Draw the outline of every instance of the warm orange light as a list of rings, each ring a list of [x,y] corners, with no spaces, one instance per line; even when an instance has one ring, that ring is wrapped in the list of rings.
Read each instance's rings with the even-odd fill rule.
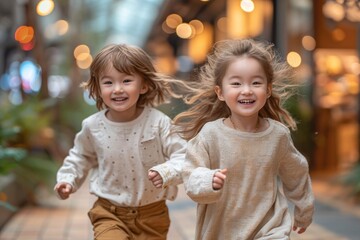
[[[195,19],[189,22],[189,24],[195,28],[195,33],[197,34],[201,34],[204,30],[204,26],[202,22],[199,20]]]
[[[333,38],[333,39],[339,42],[343,41],[346,37],[346,36],[345,32],[341,29],[339,28],[334,29],[331,33]]]
[[[57,31],[59,35],[63,35],[67,33],[69,29],[69,23],[67,21],[63,20],[58,20],[54,25],[57,30]]]
[[[181,16],[177,14],[170,14],[166,19],[165,21],[168,27],[173,28],[171,29],[176,29],[178,25],[182,23],[183,21]]]
[[[305,49],[309,51],[310,51],[314,50],[316,46],[316,42],[314,38],[311,36],[304,36],[302,39],[302,44],[304,48]]]
[[[165,33],[170,34],[174,33],[175,31],[176,30],[171,28],[166,24],[165,20],[162,24],[162,29]]]
[[[31,42],[34,37],[34,31],[33,27],[29,26],[19,26],[15,32],[15,40],[19,42],[20,43],[25,44]]]
[[[289,65],[295,68],[299,66],[300,66],[300,65],[302,61],[300,54],[296,53],[298,52],[291,51],[293,52],[289,52],[287,56],[287,61]]]
[[[178,25],[176,29],[176,32],[179,37],[184,39],[188,39],[192,36],[193,32],[193,28],[188,24],[186,23],[182,23]]]
[[[80,59],[84,59],[84,55],[81,54],[83,54],[90,55],[90,50],[88,46],[83,44],[82,44],[80,45],[79,45],[75,48],[73,53],[75,58],[78,59],[76,58],[80,57]],[[86,56],[85,58],[87,58]]]
[[[325,64],[327,72],[331,75],[337,75],[342,73],[343,71],[343,65],[341,59],[336,55],[328,55],[325,60]]]
[[[79,68],[82,69],[88,69],[90,66],[93,60],[92,56],[89,53],[88,55],[87,53],[86,58],[78,59],[76,59],[76,63]]]
[[[214,41],[213,36],[213,30],[214,32],[212,25],[207,23],[203,23],[204,28],[202,32],[202,33],[196,35],[194,38],[190,39],[188,47],[188,54],[191,59],[192,59],[194,63],[199,64],[203,62],[206,58],[206,56],[210,49]]]
[[[251,7],[255,2],[248,0],[242,0],[241,3],[242,5],[239,4],[239,0],[227,0],[227,6],[228,4],[227,12],[227,16],[226,26],[228,38],[240,38],[253,37],[257,36],[262,33],[264,28],[264,24],[265,20],[269,5],[268,1],[256,1],[256,6]]]
[[[227,28],[226,30],[227,26],[227,19],[226,17],[222,17],[218,19],[216,23],[217,28],[222,32],[226,32]]]

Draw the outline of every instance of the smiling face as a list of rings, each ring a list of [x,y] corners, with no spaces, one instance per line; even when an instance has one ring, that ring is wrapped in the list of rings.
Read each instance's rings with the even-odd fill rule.
[[[215,91],[220,101],[225,101],[233,116],[242,117],[257,117],[259,112],[264,106],[268,97],[271,92],[271,88],[268,82],[263,68],[257,59],[246,57],[238,57],[228,65],[228,67],[222,80],[221,86],[216,86]]]
[[[100,77],[100,94],[103,101],[109,110],[107,116],[110,120],[117,121],[130,121],[136,118],[138,113],[137,108],[137,102],[140,95],[145,93],[149,90],[147,86],[139,75],[135,74],[127,74],[117,71],[112,65],[106,69]]]

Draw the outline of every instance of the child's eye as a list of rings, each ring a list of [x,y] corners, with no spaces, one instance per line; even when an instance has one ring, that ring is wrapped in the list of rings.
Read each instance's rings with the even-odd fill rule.
[[[101,84],[107,85],[111,85],[113,83],[110,81],[103,81],[103,83]]]
[[[261,81],[255,81],[254,80],[253,85],[262,85],[264,83]]]
[[[242,85],[241,84],[240,82],[232,82],[231,85],[238,86]]]

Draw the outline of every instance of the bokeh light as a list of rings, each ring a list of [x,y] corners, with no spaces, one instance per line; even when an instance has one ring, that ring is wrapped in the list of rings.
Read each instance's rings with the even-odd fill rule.
[[[304,48],[305,49],[309,51],[310,51],[314,50],[316,46],[316,42],[314,38],[311,36],[304,36],[302,39],[302,44]]]
[[[199,20],[195,19],[191,21],[190,20],[189,24],[194,27],[196,35],[197,34],[201,34],[204,30],[204,26],[202,22]]]
[[[86,53],[84,54],[90,54],[90,50],[88,46],[84,44],[80,44],[82,45],[79,45],[75,48],[73,54],[74,52],[74,56],[76,59],[80,56],[79,55]]]
[[[59,21],[55,22],[54,27],[56,28],[58,35],[63,35],[67,33],[69,29],[69,25],[67,21],[63,20],[57,20]]]
[[[84,53],[81,58],[77,58],[76,61],[77,66],[81,69],[87,69],[89,68],[91,64],[93,59],[91,55],[89,54]]]
[[[76,60],[76,62],[77,66],[81,69],[85,69],[89,68],[91,64],[93,59],[90,53],[90,50],[88,46],[84,44],[80,44],[82,45],[79,45],[75,48],[73,53]]]
[[[36,9],[38,15],[42,16],[46,16],[50,14],[53,10],[55,6],[54,2],[51,0],[42,0],[38,2]]]
[[[337,22],[343,20],[345,16],[345,10],[342,5],[336,2],[330,1],[326,1],[323,6],[322,9],[324,15],[329,18],[332,19]]]
[[[174,33],[175,31],[175,29],[171,28],[167,25],[165,21],[162,23],[162,29],[165,33],[170,34]]]
[[[19,42],[20,43],[24,43],[22,44],[28,43],[32,41],[34,37],[34,31],[33,27],[29,26],[21,26],[17,28],[15,32],[15,40]]]
[[[191,37],[193,33],[193,31],[190,25],[186,23],[182,23],[177,26],[176,31],[177,34],[180,38],[187,39]]]
[[[227,19],[226,17],[222,17],[218,19],[216,23],[217,28],[222,32],[226,32],[227,26]]]
[[[41,85],[41,79],[40,77],[41,69],[38,65],[33,62],[29,60],[24,60],[20,65],[19,72],[22,82],[22,87],[25,93],[30,93],[39,92]]]
[[[33,49],[35,44],[34,45],[34,41],[32,41],[27,43],[21,44],[20,45],[21,49],[25,51],[29,51]]]
[[[165,21],[168,27],[173,28],[171,29],[176,29],[178,25],[182,23],[182,21],[183,21],[181,16],[177,14],[170,14],[166,19]]]
[[[251,0],[242,0],[240,4],[241,9],[246,12],[250,13],[250,12],[254,11],[255,7],[254,2]]]
[[[329,55],[325,60],[325,65],[327,73],[331,75],[335,75],[339,74],[343,71],[343,67],[341,59],[336,55]]]
[[[346,35],[345,31],[339,28],[335,28],[331,33],[334,40],[339,42],[343,41],[346,37]]]
[[[49,39],[57,38],[57,37],[65,35],[69,30],[69,23],[65,20],[59,20],[54,23],[47,26],[44,32],[44,35]]]
[[[65,97],[69,90],[71,85],[71,82],[69,78],[70,77],[58,75],[50,75],[48,79],[48,85],[49,95],[52,97],[57,98],[61,98]]]
[[[287,56],[287,61],[289,65],[295,68],[299,66],[300,66],[302,60],[300,55],[296,52],[292,51],[293,52],[289,52]]]

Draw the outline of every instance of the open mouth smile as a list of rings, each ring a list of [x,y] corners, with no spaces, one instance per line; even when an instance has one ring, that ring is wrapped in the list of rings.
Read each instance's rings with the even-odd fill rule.
[[[255,100],[239,100],[238,102],[241,104],[251,104],[255,103]]]
[[[122,102],[127,100],[129,98],[125,97],[117,97],[115,98],[111,98],[112,101],[118,102]]]

